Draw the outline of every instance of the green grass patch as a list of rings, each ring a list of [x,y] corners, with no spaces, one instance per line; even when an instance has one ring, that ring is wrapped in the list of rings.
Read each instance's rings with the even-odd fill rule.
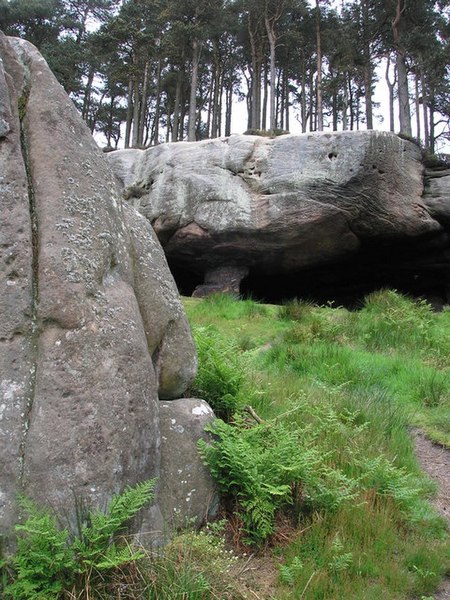
[[[219,362],[227,362],[235,376],[239,375],[239,386],[234,394],[233,409],[226,414],[229,423],[214,424],[215,442],[202,450],[236,520],[241,524],[244,538],[260,545],[277,539],[278,522],[289,522],[293,532],[298,532],[294,542],[272,549],[282,560],[275,598],[335,599],[418,598],[431,595],[450,564],[448,535],[444,524],[428,503],[436,487],[419,469],[408,430],[411,425],[420,426],[433,439],[450,447],[450,311],[435,314],[425,302],[411,300],[389,290],[371,294],[359,312],[295,301],[276,307],[218,297],[204,301],[187,300],[186,306],[200,348],[200,380],[215,381],[214,371],[201,348],[205,334],[211,347],[220,348]],[[227,397],[226,380],[216,388],[219,396]],[[244,407],[252,405],[259,422]]]

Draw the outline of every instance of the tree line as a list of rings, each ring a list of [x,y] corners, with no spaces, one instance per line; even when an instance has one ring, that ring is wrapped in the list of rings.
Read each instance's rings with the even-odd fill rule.
[[[411,137],[414,128],[416,138],[433,153],[440,135],[449,139],[450,105],[450,15],[449,0],[312,0],[312,5],[305,0],[124,0],[119,3],[112,0],[0,0],[0,28],[4,33],[26,38],[38,47],[63,86],[73,99],[92,132],[102,132],[110,148],[116,148],[120,142],[126,147],[142,147],[166,141],[206,139],[230,134],[232,114],[236,98],[246,102],[248,130],[289,130],[294,115],[303,131],[374,128],[373,92],[378,78],[384,77],[389,93],[389,128],[394,131],[397,112],[401,134]]]

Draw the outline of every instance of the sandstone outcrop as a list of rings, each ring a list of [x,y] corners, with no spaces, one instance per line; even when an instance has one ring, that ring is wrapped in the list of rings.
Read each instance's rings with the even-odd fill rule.
[[[100,507],[125,486],[160,475],[160,400],[178,398],[192,381],[196,371],[196,353],[188,324],[163,253],[149,222],[131,207],[123,204],[111,171],[73,105],[36,49],[29,42],[0,35],[0,46],[0,400],[0,535],[7,535],[18,516],[17,499],[18,492],[50,506],[68,521],[75,520],[75,499]],[[163,526],[158,501],[143,516],[143,530]],[[205,504],[210,500],[211,480],[205,489]]]
[[[448,229],[450,229],[450,170],[434,171],[429,170],[426,174],[425,182],[426,182],[423,199],[428,211],[432,217]]]
[[[125,196],[153,225],[175,274],[179,274],[182,287],[184,270],[201,286],[196,293],[203,294],[210,288],[234,289],[238,272],[242,273],[241,279],[265,284],[268,295],[290,278],[294,293],[302,281],[332,280],[338,271],[344,280],[353,271],[356,276],[345,285],[376,279],[384,268],[404,271],[405,277],[415,281],[422,275],[420,261],[431,253],[440,258],[448,243],[442,218],[437,218],[436,211],[448,215],[448,199],[434,198],[434,208],[424,200],[423,171],[420,152],[417,146],[390,133],[369,131],[289,135],[273,139],[237,135],[226,138],[193,143],[166,144],[144,150],[120,150],[109,154],[108,158],[123,186]],[[416,252],[418,259],[413,265],[401,255],[412,257]],[[231,274],[231,281],[223,281],[223,273],[228,270]]]

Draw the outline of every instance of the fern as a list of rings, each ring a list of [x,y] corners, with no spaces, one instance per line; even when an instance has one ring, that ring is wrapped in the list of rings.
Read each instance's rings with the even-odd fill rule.
[[[229,421],[238,408],[239,400],[239,394],[244,382],[244,376],[238,360],[238,349],[233,343],[221,337],[210,327],[198,327],[193,330],[196,343],[199,360],[197,376],[188,394],[192,396],[199,396],[209,403],[217,416]]]
[[[72,539],[67,529],[60,529],[57,525],[56,518],[27,499],[22,501],[22,506],[28,517],[24,523],[16,526],[17,538],[17,550],[8,563],[14,573],[12,582],[4,586],[4,596],[17,600],[55,600],[61,597],[63,592],[89,588],[99,574],[105,582],[108,572],[141,558],[142,554],[118,537],[127,521],[152,498],[155,481],[151,480],[128,488],[121,494],[113,497],[105,513],[98,511],[87,513],[87,523],[82,526],[80,535]]]
[[[247,429],[242,426],[232,426],[218,419],[210,428],[215,437],[214,443],[208,445],[203,441],[199,442],[200,451],[221,491],[235,502],[240,516],[243,522],[248,541],[259,544],[273,533],[277,509],[294,503],[293,488],[302,488],[304,502],[309,500],[315,508],[334,509],[343,502],[354,497],[356,484],[339,471],[325,465],[323,456],[314,448],[305,448],[300,429],[290,428],[281,422],[274,422],[263,424]]]
[[[280,568],[280,581],[284,584],[294,586],[295,580],[296,577],[301,574],[305,566],[299,556],[295,556],[289,565],[282,565]]]

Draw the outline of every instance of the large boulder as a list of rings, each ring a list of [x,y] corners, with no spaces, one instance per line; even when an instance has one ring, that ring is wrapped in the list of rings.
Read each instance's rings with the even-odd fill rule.
[[[399,248],[411,257],[411,246],[441,248],[447,244],[442,224],[423,199],[423,169],[419,147],[391,133],[370,131],[288,135],[273,139],[240,135],[194,143],[167,144],[142,150],[120,150],[109,154],[108,158],[123,186],[125,197],[152,223],[175,274],[187,270],[202,283],[198,293],[202,294],[210,287],[217,289],[219,277],[228,269],[234,281],[223,281],[223,290],[236,288],[236,272],[249,279],[265,276],[270,285],[271,278],[306,277],[308,271],[334,265],[324,277],[337,272],[335,264],[345,264],[345,271],[351,270],[355,257],[373,258],[378,253],[378,263],[394,263]],[[374,278],[371,272],[364,274],[364,265],[371,265],[369,260],[360,268],[354,268],[355,280]]]
[[[125,486],[160,475],[160,400],[180,397],[197,372],[195,347],[178,293],[163,253],[149,222],[121,199],[114,176],[73,105],[36,49],[29,42],[0,35],[0,46],[0,404],[0,535],[7,535],[18,518],[17,498],[20,493],[51,507],[70,522],[75,522],[77,500],[100,508]],[[143,526],[146,530],[162,526],[158,502],[143,515]]]

